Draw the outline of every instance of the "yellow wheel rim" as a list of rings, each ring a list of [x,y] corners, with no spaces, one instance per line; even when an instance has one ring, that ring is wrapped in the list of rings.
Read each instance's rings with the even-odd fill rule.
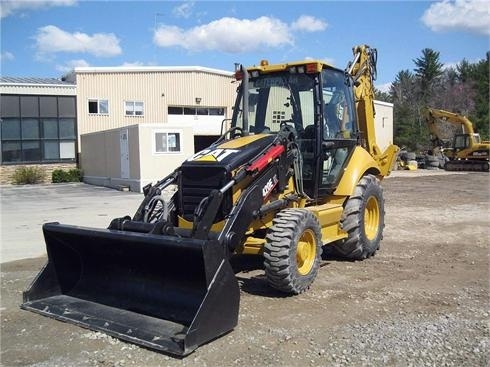
[[[374,240],[377,236],[379,227],[380,219],[380,209],[378,201],[376,197],[370,196],[366,204],[364,215],[364,225],[365,233],[366,237],[370,240]]]
[[[316,240],[315,233],[310,229],[306,229],[302,234],[298,242],[296,258],[297,263],[298,271],[301,275],[307,275],[311,270],[315,261],[316,257]]]

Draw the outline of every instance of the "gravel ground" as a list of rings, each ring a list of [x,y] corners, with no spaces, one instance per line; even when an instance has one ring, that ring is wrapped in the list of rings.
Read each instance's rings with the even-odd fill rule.
[[[230,333],[200,348],[182,360],[120,341],[101,333],[91,331],[20,310],[21,293],[46,260],[41,258],[4,263],[1,267],[1,360],[3,366],[264,366],[484,366],[490,365],[489,238],[489,175],[481,173],[449,174],[426,174],[422,172],[397,173],[383,182],[386,204],[386,227],[381,249],[374,257],[362,262],[341,261],[325,255],[318,277],[310,290],[298,296],[286,297],[272,290],[266,284],[260,259],[238,258],[233,263],[241,290],[239,325]]]

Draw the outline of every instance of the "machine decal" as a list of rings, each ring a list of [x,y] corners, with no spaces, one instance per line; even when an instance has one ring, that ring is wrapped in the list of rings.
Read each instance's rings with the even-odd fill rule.
[[[270,178],[262,189],[262,194],[264,199],[269,195],[277,184],[278,182],[278,178],[276,174],[274,174],[274,176]]]
[[[201,151],[197,153],[186,161],[202,161],[217,162],[221,162],[225,158],[230,155],[239,152],[239,150],[233,149],[223,149],[220,148],[216,149],[206,149]]]

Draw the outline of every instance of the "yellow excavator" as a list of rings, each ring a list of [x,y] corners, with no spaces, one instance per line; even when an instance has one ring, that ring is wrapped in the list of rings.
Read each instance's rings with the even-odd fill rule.
[[[348,258],[362,260],[372,256],[379,248],[384,226],[384,201],[380,180],[391,172],[399,148],[391,144],[383,153],[377,145],[374,123],[373,83],[376,73],[377,51],[364,44],[353,48],[354,58],[344,71],[317,60],[277,64],[262,61],[260,65],[247,68],[237,64],[235,75],[238,85],[232,119],[223,121],[222,136],[208,148],[189,158],[170,175],[144,189],[145,197],[134,215],[114,219],[106,230],[47,222],[43,227],[49,261],[23,295],[23,309],[99,331],[142,346],[183,357],[201,345],[229,332],[237,325],[240,295],[239,286],[229,260],[234,254],[249,254],[263,257],[266,278],[271,287],[288,294],[300,294],[311,286],[319,270],[323,245],[333,245],[337,253]],[[174,195],[167,199],[163,192],[171,186],[176,187]]]
[[[438,150],[448,159],[443,168],[449,171],[489,171],[490,142],[481,140],[480,135],[474,131],[473,124],[466,116],[439,109],[426,108],[424,112],[424,116],[430,132],[434,150]]]

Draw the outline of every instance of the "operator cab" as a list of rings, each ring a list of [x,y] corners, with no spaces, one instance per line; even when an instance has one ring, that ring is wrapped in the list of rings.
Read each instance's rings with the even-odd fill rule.
[[[236,71],[237,79],[242,81],[240,85],[232,119],[232,128],[239,128],[243,135],[288,133],[292,144],[296,144],[301,153],[303,189],[307,196],[314,199],[329,195],[335,190],[343,170],[356,144],[358,135],[351,78],[345,72],[318,61],[306,61],[301,63],[273,65],[262,62],[260,66],[247,69],[240,68]]]
[[[457,151],[463,150],[471,147],[473,142],[473,144],[479,144],[481,143],[481,139],[479,134],[478,133],[474,133],[472,134],[461,134],[455,135],[454,140],[453,148],[456,152]]]

